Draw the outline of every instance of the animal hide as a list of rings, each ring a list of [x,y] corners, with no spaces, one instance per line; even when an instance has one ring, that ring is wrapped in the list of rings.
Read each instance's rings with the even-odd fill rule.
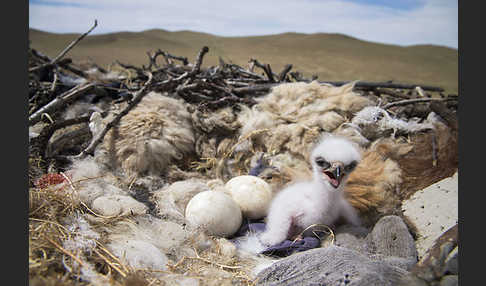
[[[114,167],[120,166],[128,177],[134,174],[150,174],[161,175],[165,173],[169,165],[173,163],[180,163],[188,165],[194,153],[195,136],[192,124],[191,115],[187,110],[187,105],[184,101],[153,92],[144,97],[128,114],[121,119],[119,124],[110,130],[107,134],[102,147],[109,151]]]

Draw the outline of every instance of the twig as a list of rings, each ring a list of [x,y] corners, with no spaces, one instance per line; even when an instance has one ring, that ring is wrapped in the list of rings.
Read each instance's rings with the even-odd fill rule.
[[[155,68],[159,68],[156,62],[156,58],[160,55],[162,55],[163,56],[165,60],[167,65],[169,66],[173,64],[171,59],[175,59],[181,61],[182,61],[183,65],[188,65],[188,59],[185,57],[172,55],[167,52],[166,52],[159,49],[152,55],[148,51],[147,54],[149,58],[149,66],[143,69],[150,70],[153,65]]]
[[[29,126],[33,125],[41,120],[42,113],[48,113],[54,111],[68,103],[74,100],[96,85],[93,83],[84,83],[76,86],[57,97],[49,103],[38,110],[33,114],[29,118]]]
[[[270,64],[265,64],[265,66],[264,70],[270,82],[275,82],[275,80],[273,76],[273,72],[272,72]]]
[[[97,20],[95,20],[94,24],[90,29],[75,40],[68,45],[64,50],[49,63],[44,65],[29,69],[29,73],[30,72],[43,68],[48,65],[53,65],[55,64],[63,57],[79,42],[85,37],[96,27],[97,27]]]
[[[221,268],[236,269],[240,269],[243,267],[239,266],[232,266],[220,264],[204,258],[199,256],[199,255],[196,249],[193,249],[196,255],[196,257],[189,257],[187,258],[194,259],[198,259],[205,262],[210,264],[213,265],[217,266]]]
[[[54,92],[58,81],[58,77],[59,78],[57,69],[56,67],[53,71],[54,75],[54,77],[50,90],[52,92]]]
[[[68,119],[60,122],[56,122],[50,125],[43,128],[39,135],[31,140],[30,145],[30,155],[28,156],[35,157],[40,157],[44,160],[46,160],[46,155],[47,145],[51,137],[54,133],[58,129],[77,124],[89,121],[89,116],[77,117],[79,118]]]
[[[55,64],[57,62],[79,42],[90,33],[93,29],[97,27],[97,20],[95,19],[94,25],[86,32],[79,37],[75,40],[67,47],[56,57],[51,61],[51,64]]]
[[[283,82],[285,79],[287,74],[292,68],[292,64],[287,64],[278,76],[279,80],[279,82]]]
[[[250,62],[254,65],[262,69],[265,73],[269,81],[273,83],[275,82],[273,75],[273,72],[272,72],[269,64],[264,64],[266,65],[261,64],[258,60],[254,59],[251,59]]]
[[[386,109],[395,106],[405,105],[415,103],[423,102],[440,101],[445,101],[450,99],[436,98],[416,98],[414,99],[410,99],[399,101],[392,102],[385,105],[381,108]]]
[[[115,63],[116,63],[122,67],[126,69],[130,69],[135,70],[136,74],[137,72],[137,77],[142,78],[142,79],[146,77],[146,76],[143,69],[129,64],[124,64],[116,60]]]
[[[83,262],[77,257],[54,241],[50,239],[50,238],[46,236],[45,239],[49,241],[51,243],[62,252],[67,255],[74,259],[75,261],[79,263],[80,266],[84,266]]]
[[[398,97],[404,99],[410,99],[410,97],[402,93],[398,92],[388,89],[380,88],[376,88],[375,91],[379,94],[386,94],[394,97]]]
[[[370,82],[358,81],[355,85],[356,88],[369,89],[381,87],[384,88],[410,89],[415,89],[418,85],[414,84],[403,84],[387,82]],[[320,81],[319,83],[323,84],[324,83],[330,84],[336,86],[341,86],[351,82],[349,81]],[[430,86],[424,86],[420,85],[423,90],[432,91],[442,92],[445,90],[444,89],[440,87]]]
[[[93,154],[96,147],[101,142],[108,131],[119,122],[121,118],[127,114],[130,110],[138,104],[145,95],[147,87],[151,84],[153,77],[151,72],[147,72],[149,78],[142,88],[135,93],[132,100],[129,105],[116,116],[113,120],[109,122],[101,132],[94,137],[89,146],[84,149],[80,154],[76,155],[76,157],[80,158],[84,157],[89,154],[89,156]]]
[[[189,74],[191,77],[198,73],[200,70],[200,69],[204,55],[209,51],[209,48],[206,46],[204,46],[200,51],[197,56],[196,62],[195,63],[190,73]]]
[[[94,252],[109,265],[114,269],[122,276],[125,278],[126,276],[127,278],[127,273],[126,273],[123,271],[112,262],[106,257],[102,254],[96,249],[94,249]]]

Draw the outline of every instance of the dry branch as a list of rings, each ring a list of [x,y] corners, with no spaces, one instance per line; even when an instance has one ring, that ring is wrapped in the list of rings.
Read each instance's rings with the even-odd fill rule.
[[[287,75],[292,68],[292,64],[287,64],[281,72],[278,77],[279,78],[279,82],[283,82],[285,79]]]
[[[79,42],[90,33],[93,29],[97,27],[97,20],[95,20],[94,25],[86,32],[80,36],[75,40],[68,45],[64,50],[49,63],[44,66],[40,66],[30,69],[29,68],[29,72],[32,72],[39,69],[44,68],[48,65],[54,65],[63,57]]]
[[[97,146],[101,142],[108,131],[119,122],[121,118],[125,115],[135,106],[140,102],[143,97],[147,92],[146,89],[151,83],[153,78],[151,73],[147,73],[148,75],[148,80],[140,90],[135,93],[132,100],[129,105],[116,116],[113,120],[109,122],[103,130],[93,138],[90,144],[79,154],[76,157],[82,158],[89,154],[89,155],[93,155],[94,151]]]
[[[383,88],[408,89],[414,89],[418,86],[419,86],[424,90],[431,91],[442,92],[445,90],[444,89],[440,87],[409,84],[403,84],[388,82],[372,82],[358,81],[355,85],[356,88],[366,89],[370,90],[371,89],[382,87]],[[330,84],[336,86],[341,86],[345,84],[349,83],[349,81],[322,81],[319,83],[325,83]]]
[[[42,114],[47,113],[47,114],[56,110],[68,103],[72,102],[77,98],[93,88],[96,85],[93,83],[84,83],[74,87],[66,92],[60,95],[46,105],[42,107],[29,117],[29,127],[40,121],[42,117]]]
[[[387,104],[383,106],[383,109],[385,109],[396,106],[405,105],[409,104],[425,102],[438,101],[446,101],[451,99],[443,98],[417,98],[415,99],[410,99],[399,101],[392,102]]]
[[[275,82],[274,75],[271,69],[269,64],[265,64],[265,65],[260,63],[259,61],[255,59],[251,59],[250,62],[256,66],[262,69],[265,73],[267,77],[269,82],[273,83]]]

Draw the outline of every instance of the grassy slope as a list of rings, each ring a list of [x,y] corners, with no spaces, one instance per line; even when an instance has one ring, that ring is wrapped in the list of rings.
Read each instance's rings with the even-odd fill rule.
[[[311,34],[289,33],[265,36],[243,37],[220,37],[208,34],[187,31],[171,32],[160,30],[150,30],[139,33],[124,32],[100,35],[91,35],[82,40],[68,55],[76,61],[90,60],[106,68],[117,59],[121,62],[140,66],[148,63],[146,52],[161,49],[177,56],[186,56],[192,62],[202,46],[207,45],[210,49],[204,60],[204,66],[217,65],[219,55],[225,60],[245,67],[251,57],[257,59],[262,63],[269,63],[274,72],[280,72],[286,63],[293,64],[293,69],[302,72],[307,78],[316,73],[320,80],[351,80],[382,81],[393,80],[398,82],[440,86],[445,88],[447,93],[458,93],[458,50],[438,46],[424,45],[406,47],[368,42],[338,34]],[[75,34],[53,34],[30,29],[29,36],[32,47],[53,58],[79,35]]]

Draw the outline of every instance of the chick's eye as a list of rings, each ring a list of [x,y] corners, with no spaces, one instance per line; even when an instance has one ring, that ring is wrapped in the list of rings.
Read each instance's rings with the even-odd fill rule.
[[[354,170],[357,164],[357,163],[358,162],[354,161],[344,167],[345,171],[346,172],[348,173]]]
[[[330,167],[330,163],[326,161],[326,160],[321,157],[317,157],[315,160],[316,163],[319,167],[324,168],[328,168]]]

